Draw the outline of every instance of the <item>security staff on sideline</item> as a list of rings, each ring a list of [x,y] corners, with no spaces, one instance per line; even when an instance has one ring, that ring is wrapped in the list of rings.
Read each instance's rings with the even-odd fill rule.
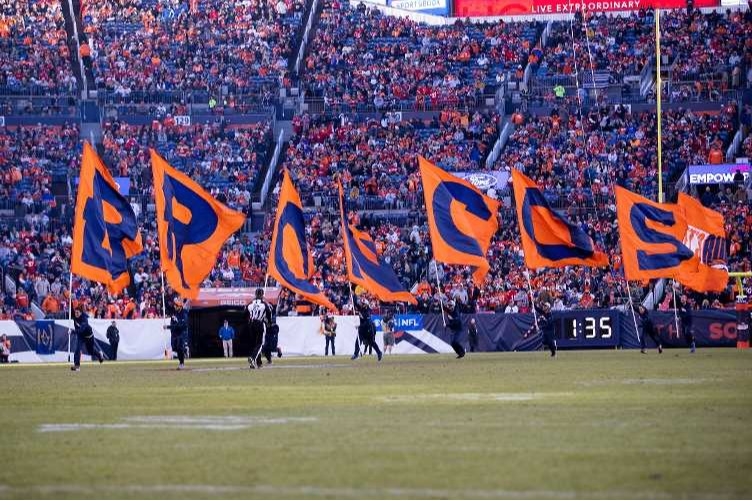
[[[119,342],[120,338],[118,329],[115,321],[113,320],[107,330],[106,335],[111,347],[112,353],[112,360],[117,360],[117,355]]]
[[[271,306],[264,300],[264,289],[258,288],[255,293],[255,299],[248,304],[247,311],[249,323],[251,346],[251,354],[248,360],[250,369],[258,369],[261,365],[261,351],[265,333],[272,323],[272,311]]]
[[[165,325],[163,329],[169,329],[171,332],[171,342],[172,350],[177,353],[179,362],[177,370],[183,370],[188,341],[188,314],[184,307],[183,303],[181,299],[175,299],[175,311],[171,317],[169,325]]]
[[[82,311],[81,307],[77,307],[74,311],[74,333],[76,336],[76,344],[74,356],[74,364],[71,368],[72,371],[80,371],[80,364],[82,345],[85,344],[88,352],[93,359],[96,355],[100,363],[104,361],[104,356],[101,350],[95,351],[94,335],[91,327],[88,322],[88,315]]]
[[[228,319],[225,319],[222,326],[219,330],[218,334],[221,340],[223,347],[224,358],[233,358],[233,340],[235,335],[235,331],[233,327],[229,325]]]
[[[354,297],[353,302],[359,317],[358,338],[355,343],[355,350],[351,359],[354,360],[360,356],[360,341],[364,342],[363,354],[365,354],[366,349],[370,347],[376,352],[378,361],[382,360],[383,355],[375,340],[376,329],[371,317],[371,308],[366,299],[361,300]]]

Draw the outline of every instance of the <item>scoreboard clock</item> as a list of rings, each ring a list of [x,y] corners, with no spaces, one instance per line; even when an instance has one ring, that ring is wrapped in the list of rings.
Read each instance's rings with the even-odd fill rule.
[[[573,310],[562,312],[556,312],[553,317],[554,334],[558,346],[563,348],[616,347],[620,345],[619,319],[618,312],[614,310]]]

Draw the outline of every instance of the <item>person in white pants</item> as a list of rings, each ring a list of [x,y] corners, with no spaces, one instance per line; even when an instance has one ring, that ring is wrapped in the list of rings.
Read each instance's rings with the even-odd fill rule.
[[[223,347],[224,355],[225,358],[233,358],[233,341],[235,333],[234,328],[230,326],[228,320],[225,319],[223,325],[219,331],[219,337],[221,338]]]

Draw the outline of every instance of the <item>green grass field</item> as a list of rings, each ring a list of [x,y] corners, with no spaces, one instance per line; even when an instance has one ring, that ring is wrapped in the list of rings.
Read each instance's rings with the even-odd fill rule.
[[[752,351],[705,349],[691,356],[685,349],[642,355],[636,351],[563,352],[553,361],[543,353],[472,354],[459,361],[447,355],[393,356],[378,365],[374,358],[352,362],[345,357],[282,359],[259,371],[249,371],[242,360],[190,360],[189,371],[177,372],[173,362],[85,364],[79,374],[62,365],[0,367],[4,393],[0,416],[0,498],[116,498],[408,498],[653,498],[752,497]]]

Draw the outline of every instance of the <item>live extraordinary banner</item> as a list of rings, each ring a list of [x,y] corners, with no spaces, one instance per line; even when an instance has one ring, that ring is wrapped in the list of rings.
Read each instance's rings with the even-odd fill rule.
[[[686,0],[589,0],[581,1],[559,0],[454,0],[453,7],[453,17],[473,17],[519,15],[554,14],[570,14],[583,11],[588,12],[633,11],[650,8],[673,9],[686,7]],[[696,0],[694,4],[696,8],[707,7],[714,7],[718,5],[718,0]]]

